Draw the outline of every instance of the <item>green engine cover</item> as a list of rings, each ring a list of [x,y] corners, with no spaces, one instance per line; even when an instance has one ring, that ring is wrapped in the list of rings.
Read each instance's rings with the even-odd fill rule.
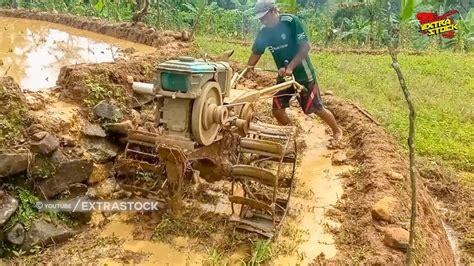
[[[171,91],[175,92],[176,91],[180,92],[185,93],[189,90],[189,75],[185,74],[169,72],[162,72],[161,75],[162,88],[167,91]]]

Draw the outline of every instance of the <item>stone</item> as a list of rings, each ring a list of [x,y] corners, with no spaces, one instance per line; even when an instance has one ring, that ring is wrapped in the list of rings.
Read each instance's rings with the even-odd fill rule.
[[[334,95],[334,92],[330,90],[328,90],[324,92],[324,95]]]
[[[390,179],[400,181],[404,180],[404,176],[401,174],[394,171],[390,171],[392,172],[388,172],[387,175]]]
[[[384,244],[390,247],[397,249],[403,250],[407,250],[409,246],[409,232],[402,228],[399,227],[395,228],[387,228],[384,230],[385,232]]]
[[[46,132],[46,134],[41,140],[37,141],[32,141],[31,143],[30,150],[35,153],[48,154],[49,154],[58,149],[59,145],[59,140],[55,136],[51,134]]]
[[[372,205],[371,214],[373,219],[377,220],[381,220],[389,222],[393,214],[396,203],[397,202],[395,198],[391,197],[385,197],[381,199],[373,206]]]
[[[49,178],[40,184],[40,190],[42,195],[47,198],[50,198],[67,189],[70,184],[83,182],[88,179],[93,169],[93,164],[91,161],[83,159],[76,159],[60,164],[55,171],[54,176]]]
[[[120,187],[116,182],[114,178],[108,178],[97,184],[93,187],[95,191],[95,195],[94,193],[95,198],[107,199],[112,197],[110,196],[112,196],[114,192],[120,191]]]
[[[68,199],[71,199],[85,196],[85,193],[86,195],[88,189],[87,185],[86,185],[82,183],[76,183],[69,185],[68,189],[69,195],[68,194]]]
[[[35,141],[39,141],[45,138],[48,133],[44,131],[39,131],[41,132],[38,132],[32,135],[31,139]]]
[[[72,147],[76,146],[76,141],[71,137],[67,136],[63,136],[60,141],[61,145],[65,147]]]
[[[29,160],[28,153],[24,152],[20,153],[12,151],[0,151],[0,178],[5,177],[19,173],[27,170]]]
[[[141,117],[141,113],[134,109],[131,109],[131,120],[134,125],[137,126],[141,124],[142,124]]]
[[[117,155],[119,151],[119,147],[115,144],[105,139],[99,139],[95,138],[93,139],[87,139],[85,142],[85,146],[86,152],[91,159],[96,163],[105,163],[114,159]]]
[[[0,190],[0,229],[15,212],[18,208],[19,204],[18,200],[14,197],[5,192]]]
[[[35,134],[39,132],[44,131],[44,126],[41,124],[33,124],[29,127],[28,127],[27,131],[29,135],[33,136]]]
[[[22,224],[18,223],[17,223],[9,230],[8,231],[6,235],[6,239],[11,243],[17,245],[22,245],[25,239],[25,230]]]
[[[45,101],[41,98],[37,96],[33,95],[25,95],[26,102],[30,110],[37,111],[45,108]]]
[[[93,109],[94,113],[99,117],[108,119],[113,120],[120,120],[123,116],[123,115],[120,109],[116,106],[112,104],[111,104],[104,100],[104,101],[99,102]]]
[[[106,133],[102,128],[101,126],[96,124],[92,124],[88,122],[86,122],[84,126],[82,131],[84,135],[92,137],[106,137]]]
[[[33,221],[31,227],[26,234],[25,240],[22,246],[23,249],[28,250],[32,247],[39,244],[44,246],[55,243],[55,244],[60,243],[72,237],[75,233],[73,230],[65,226],[59,225],[54,225],[46,222],[42,220]]]
[[[340,150],[333,154],[332,159],[332,163],[338,165],[338,164],[342,164],[347,160],[347,156],[345,152],[345,151]]]
[[[94,184],[106,179],[112,175],[113,166],[112,162],[107,164],[94,164],[94,167],[92,173],[89,178],[88,180],[88,184]]]
[[[134,127],[132,121],[128,120],[118,123],[108,124],[108,130],[111,132],[124,135],[127,135],[129,130],[132,130]]]

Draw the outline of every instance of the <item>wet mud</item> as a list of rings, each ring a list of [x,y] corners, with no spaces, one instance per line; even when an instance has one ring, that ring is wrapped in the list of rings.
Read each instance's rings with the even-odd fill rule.
[[[68,14],[56,14],[44,12],[22,10],[0,9],[0,16],[22,18],[46,21],[65,25],[80,29],[86,30],[117,38],[156,47],[161,47],[171,42],[188,40],[188,36],[187,32],[165,31],[161,32],[152,27],[147,26],[143,23],[134,23],[128,22],[114,23],[97,18],[91,17],[81,17]]]
[[[40,90],[55,86],[61,67],[68,65],[75,65],[83,63],[91,63],[112,62],[124,56],[122,51],[132,48],[139,54],[145,54],[155,52],[155,48],[94,33],[48,22],[15,18],[0,17],[0,25],[4,25],[0,29],[0,73],[11,76],[17,81],[23,90]]]

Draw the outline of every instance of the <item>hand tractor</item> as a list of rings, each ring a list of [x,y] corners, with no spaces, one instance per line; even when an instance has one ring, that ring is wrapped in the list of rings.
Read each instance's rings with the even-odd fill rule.
[[[270,96],[280,90],[293,86],[300,87],[291,77],[284,83],[259,90],[246,91],[235,89],[237,82],[246,70],[236,75],[226,61],[212,62],[205,59],[197,59],[190,57],[182,57],[176,60],[167,61],[160,64],[153,84],[135,82],[133,86],[135,93],[155,95],[155,119],[154,126],[157,130],[153,132],[142,130],[129,130],[125,152],[119,161],[118,172],[124,174],[133,174],[137,172],[148,172],[153,174],[154,183],[153,187],[146,187],[157,197],[168,203],[173,212],[179,211],[179,203],[183,196],[183,190],[197,174],[208,182],[228,179],[231,183],[231,192],[229,196],[232,212],[229,220],[235,222],[236,228],[253,232],[271,238],[275,236],[287,213],[290,199],[293,188],[297,153],[294,127],[272,125],[254,121],[254,104],[263,96]]]

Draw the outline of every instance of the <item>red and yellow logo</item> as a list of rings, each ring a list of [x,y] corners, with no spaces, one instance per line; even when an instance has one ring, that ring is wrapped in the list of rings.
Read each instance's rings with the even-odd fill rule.
[[[459,13],[456,9],[439,16],[435,13],[431,12],[422,12],[417,14],[416,16],[419,21],[421,25],[421,32],[428,36],[432,36],[442,34],[443,38],[448,38],[450,39],[454,37],[454,32],[458,29],[458,25],[453,18],[449,18],[452,16]]]

